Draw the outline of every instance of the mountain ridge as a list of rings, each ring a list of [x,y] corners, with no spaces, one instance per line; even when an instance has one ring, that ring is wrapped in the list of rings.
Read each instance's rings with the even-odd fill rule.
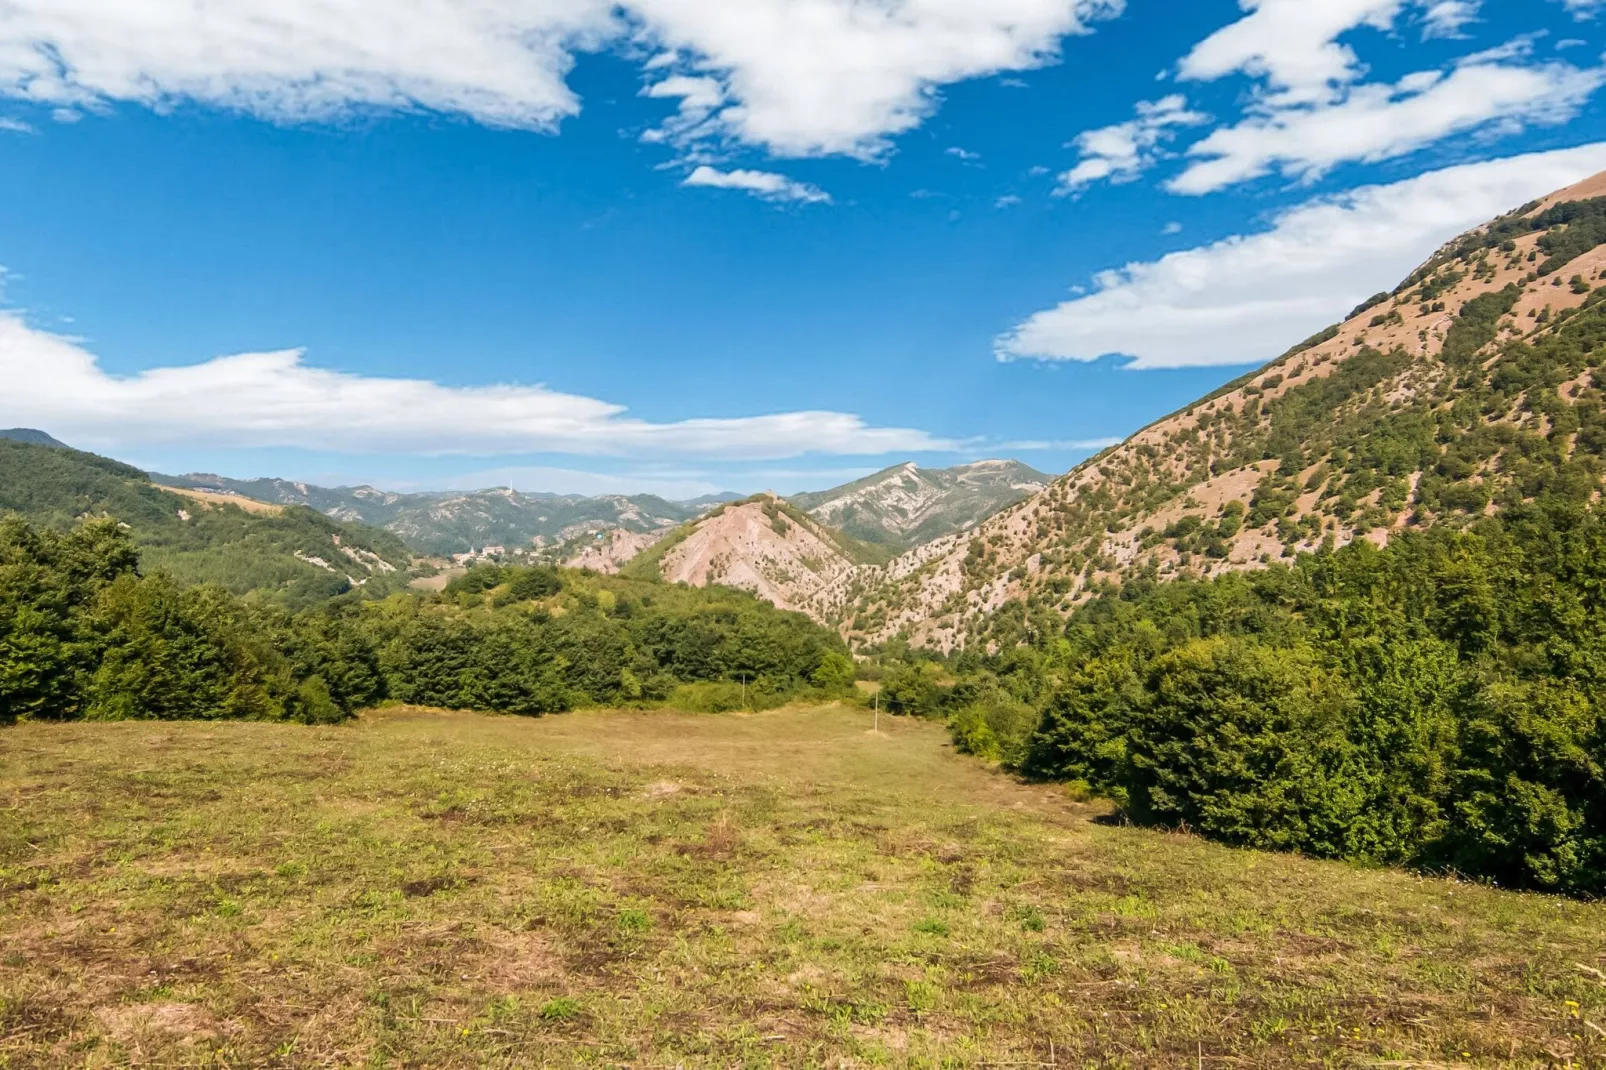
[[[1018,461],[989,459],[943,469],[926,469],[908,461],[827,491],[790,495],[786,499],[818,520],[859,540],[909,549],[954,531],[965,530],[1002,509],[1043,489],[1052,478]]]
[[[1465,523],[1494,509],[1541,452],[1558,471],[1585,456],[1598,494],[1600,443],[1586,435],[1551,443],[1555,428],[1597,418],[1599,383],[1594,371],[1594,319],[1605,319],[1596,288],[1606,270],[1606,174],[1522,207],[1447,243],[1397,287],[1362,304],[1346,320],[1090,459],[1024,502],[1006,508],[968,533],[943,536],[880,567],[855,569],[819,595],[816,602],[858,646],[873,646],[895,638],[941,649],[1007,643],[1030,631],[1033,616],[1062,617],[1097,591],[1132,579],[1215,575],[1362,538],[1385,544],[1394,530],[1437,523]],[[1531,368],[1549,362],[1565,379],[1535,388]],[[1467,410],[1474,396],[1489,412]]]

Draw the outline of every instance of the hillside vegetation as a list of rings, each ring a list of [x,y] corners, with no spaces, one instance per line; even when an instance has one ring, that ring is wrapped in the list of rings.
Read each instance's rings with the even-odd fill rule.
[[[159,488],[142,471],[117,461],[63,447],[0,439],[0,514],[13,511],[39,526],[63,532],[82,518],[112,516],[128,527],[145,563],[184,584],[213,583],[235,594],[250,594],[291,607],[304,606],[355,590],[376,598],[404,587],[410,575],[410,555],[398,539],[386,532],[339,522],[305,508],[288,508],[273,514],[253,513],[225,501],[202,501]]]
[[[1597,191],[1589,184],[1542,204],[1530,205],[1446,247],[1398,288],[1361,306],[1348,321],[1294,348],[1291,353],[1086,463],[1029,501],[1002,513],[968,535],[935,541],[884,567],[848,575],[831,594],[844,629],[857,643],[880,643],[899,636],[940,649],[1008,641],[1013,603],[1063,616],[1105,585],[1142,577],[1168,579],[1258,568],[1304,551],[1366,539],[1382,545],[1400,532],[1440,525],[1463,527],[1560,482],[1598,490],[1606,438],[1600,431],[1602,391],[1594,378],[1601,338],[1600,284],[1606,199],[1573,199]]]
[[[872,736],[867,713],[828,706],[737,717],[601,712],[535,720],[388,710],[336,728],[243,724],[24,725],[7,731],[0,769],[0,1061],[11,1065],[844,1067],[1595,1066],[1603,1060],[1605,907],[1217,846],[1103,823],[1108,809],[1010,783],[944,751],[937,725],[887,718]]]

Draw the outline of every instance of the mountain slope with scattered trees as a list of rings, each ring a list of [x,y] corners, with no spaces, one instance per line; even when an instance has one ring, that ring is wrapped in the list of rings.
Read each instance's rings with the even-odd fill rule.
[[[1460,528],[1533,494],[1540,481],[1596,481],[1606,446],[1597,427],[1601,394],[1593,378],[1601,310],[1606,182],[1592,182],[1525,207],[1447,245],[1400,286],[1361,305],[1346,322],[1309,339],[1279,359],[1093,458],[1035,496],[968,531],[919,547],[881,568],[855,570],[829,592],[845,634],[859,646],[898,638],[939,649],[1018,642],[1026,617],[1052,628],[1106,586],[1137,578],[1174,579],[1257,569],[1318,548],[1365,539],[1382,546],[1402,532],[1446,524]]]

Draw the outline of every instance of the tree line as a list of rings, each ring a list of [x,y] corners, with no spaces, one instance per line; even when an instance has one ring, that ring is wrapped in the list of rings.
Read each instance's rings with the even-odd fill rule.
[[[438,595],[396,594],[380,601],[349,596],[293,611],[267,598],[240,598],[215,585],[182,585],[161,571],[144,572],[129,530],[112,518],[95,519],[63,530],[37,528],[16,516],[0,519],[0,723],[24,719],[258,719],[330,724],[383,701],[528,714],[552,713],[592,704],[660,704],[675,698],[718,709],[736,687],[754,704],[775,704],[800,694],[837,694],[853,687],[852,663],[838,638],[800,615],[782,612],[738,591],[699,591],[548,569],[477,568]]]

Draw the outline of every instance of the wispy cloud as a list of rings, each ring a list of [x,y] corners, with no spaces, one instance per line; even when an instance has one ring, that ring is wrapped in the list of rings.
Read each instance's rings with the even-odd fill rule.
[[[1342,162],[1378,162],[1403,156],[1460,134],[1516,132],[1529,125],[1561,124],[1571,119],[1606,79],[1606,70],[1533,60],[1531,38],[1519,38],[1501,48],[1466,56],[1446,68],[1414,72],[1391,83],[1365,82],[1367,68],[1345,37],[1361,27],[1390,32],[1407,12],[1414,13],[1425,37],[1457,37],[1478,15],[1482,0],[1240,0],[1249,13],[1200,42],[1179,63],[1176,74],[1181,81],[1213,81],[1238,73],[1257,81],[1240,121],[1217,129],[1186,150],[1193,163],[1167,186],[1175,193],[1202,195],[1275,173],[1298,180],[1314,180]]]
[[[696,168],[683,182],[687,186],[743,191],[770,201],[826,204],[831,202],[831,197],[817,187],[799,182],[777,173],[741,169],[723,172],[706,164]]]
[[[1534,65],[1504,62],[1501,53],[1487,53],[1464,61],[1447,75],[1434,70],[1412,74],[1391,85],[1373,84],[1355,87],[1336,103],[1268,110],[1237,125],[1216,130],[1187,151],[1196,162],[1167,185],[1174,193],[1205,194],[1277,171],[1300,180],[1314,178],[1345,161],[1377,162],[1405,155],[1449,137],[1500,122],[1509,130],[1528,124],[1558,125],[1571,119],[1587,99],[1606,81],[1606,68],[1583,69],[1557,62]]]
[[[1282,214],[1268,231],[1233,238],[1098,275],[1095,291],[1034,315],[996,342],[1001,360],[1092,361],[1111,354],[1129,358],[1136,369],[1261,363],[1344,315],[1362,298],[1395,285],[1440,244],[1500,213],[1606,168],[1606,142],[1577,149],[1521,156],[1441,170],[1393,185],[1366,187],[1335,197],[1317,199]]]
[[[1435,0],[1422,15],[1422,39],[1451,39],[1464,37],[1464,28],[1477,20],[1483,0]]]
[[[446,386],[432,381],[346,374],[309,365],[300,350],[223,356],[197,365],[152,368],[132,376],[111,376],[79,341],[32,327],[16,312],[0,312],[0,426],[39,426],[77,442],[126,448],[185,444],[191,448],[286,447],[325,452],[490,455],[555,454],[648,459],[679,457],[743,461],[782,459],[808,455],[871,456],[950,449],[953,444],[916,430],[874,427],[850,414],[816,411],[657,423],[629,417],[623,406],[534,385]]]

